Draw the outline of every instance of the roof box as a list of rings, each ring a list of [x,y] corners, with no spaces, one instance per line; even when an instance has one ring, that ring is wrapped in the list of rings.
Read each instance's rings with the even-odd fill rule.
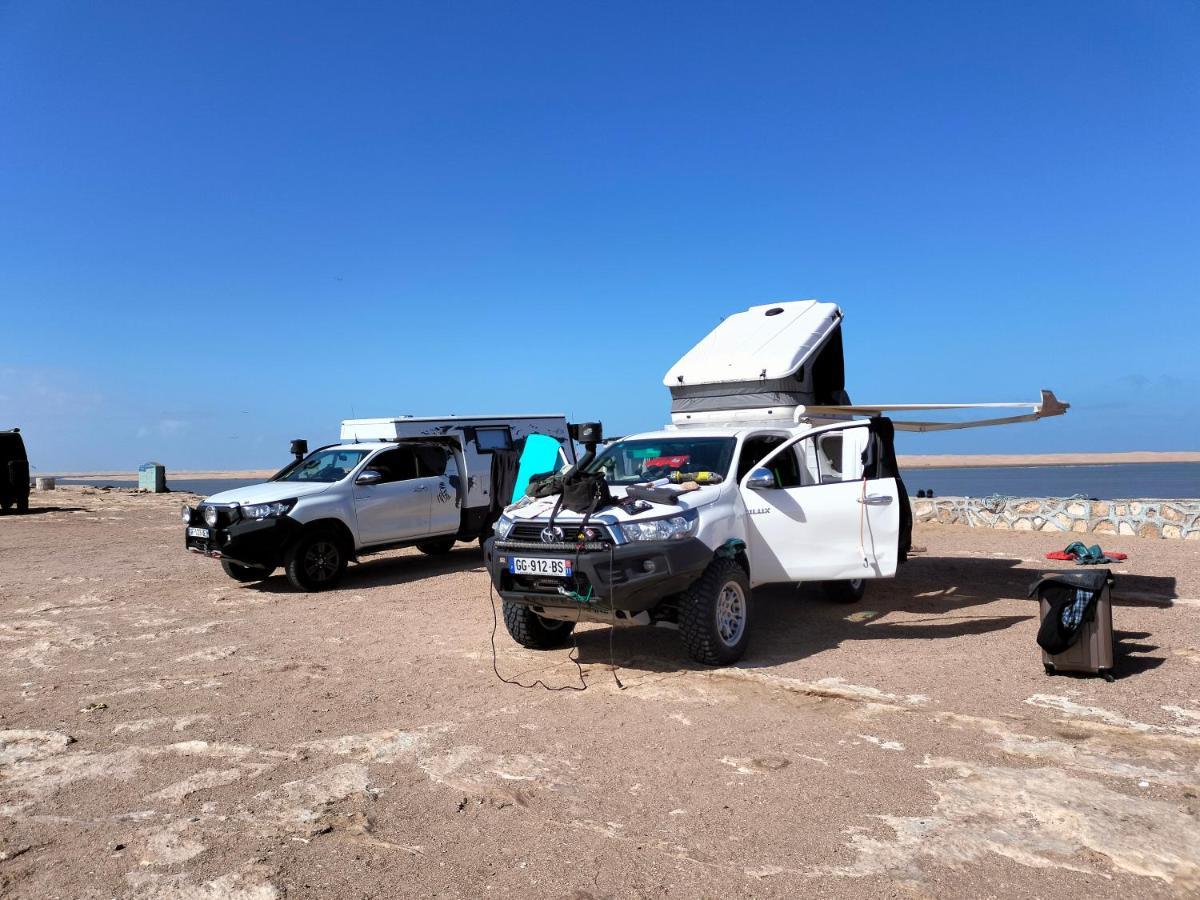
[[[756,306],[726,318],[669,370],[663,381],[672,393],[672,420],[679,425],[697,419],[713,421],[712,413],[736,411],[738,420],[753,416],[752,410],[771,411],[770,418],[779,419],[781,412],[805,405],[838,405],[850,402],[846,396],[841,331],[842,312],[836,304],[805,300]]]

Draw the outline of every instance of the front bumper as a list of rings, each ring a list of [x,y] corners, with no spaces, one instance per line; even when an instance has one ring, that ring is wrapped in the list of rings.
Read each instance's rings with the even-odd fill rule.
[[[602,611],[617,610],[635,614],[653,609],[667,596],[682,591],[695,581],[713,559],[714,551],[698,539],[657,542],[635,542],[605,549],[589,549],[577,553],[571,550],[531,548],[530,544],[501,541],[493,537],[485,543],[485,558],[494,587],[504,600],[540,607],[576,608],[579,602],[558,592],[559,587],[589,598],[588,607]],[[508,559],[513,556],[553,559],[571,559],[574,573],[568,578],[549,578],[509,573]]]
[[[253,568],[272,569],[282,565],[285,548],[295,538],[301,527],[300,523],[286,516],[259,520],[242,520],[210,527],[193,515],[192,527],[206,527],[209,533],[208,538],[188,536],[185,530],[185,546],[189,551],[215,558],[225,559],[237,564]]]

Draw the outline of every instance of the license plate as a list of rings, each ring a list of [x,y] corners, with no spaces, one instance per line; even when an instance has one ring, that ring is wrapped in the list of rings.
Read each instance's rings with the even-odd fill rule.
[[[204,538],[206,539],[210,537],[210,532],[208,528],[198,527],[187,527],[187,536],[190,537]]]
[[[509,563],[509,573],[519,575],[530,575],[565,578],[572,576],[572,561],[563,559],[554,559],[519,557],[511,557]]]

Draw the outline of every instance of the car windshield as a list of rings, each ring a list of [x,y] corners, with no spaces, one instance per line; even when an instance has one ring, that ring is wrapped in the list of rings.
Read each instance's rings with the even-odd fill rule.
[[[587,469],[592,472],[602,471],[608,484],[626,485],[668,477],[674,472],[694,473],[703,471],[714,472],[724,477],[728,476],[735,445],[734,438],[706,437],[672,437],[661,439],[634,439],[617,441],[604,449]]]
[[[330,449],[316,452],[284,469],[272,480],[288,482],[321,482],[332,483],[342,480],[362,461],[369,451],[361,450]]]

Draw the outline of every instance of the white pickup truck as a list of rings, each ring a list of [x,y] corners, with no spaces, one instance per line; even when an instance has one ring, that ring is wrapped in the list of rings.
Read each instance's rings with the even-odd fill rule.
[[[343,421],[339,443],[302,453],[269,481],[215,494],[195,507],[182,508],[187,550],[219,560],[228,576],[243,582],[264,580],[282,565],[294,587],[309,592],[336,585],[352,558],[384,550],[413,545],[426,554],[448,553],[457,541],[483,539],[513,495],[525,459],[551,460],[553,468],[576,461],[565,418],[560,415],[360,419]]]
[[[803,301],[756,307],[727,318],[666,374],[665,383],[672,392],[672,423],[662,430],[621,438],[581,461],[578,474],[602,474],[614,502],[590,511],[563,510],[560,496],[527,497],[505,510],[484,548],[493,585],[502,598],[505,624],[513,638],[526,647],[544,649],[565,645],[578,621],[613,625],[660,624],[677,627],[690,656],[703,664],[728,664],[745,653],[754,619],[753,588],[770,583],[819,582],[834,600],[859,600],[869,580],[893,576],[909,549],[912,516],[893,447],[894,429],[922,431],[1029,420],[1063,413],[1067,407],[1045,391],[1041,403],[851,406],[845,393],[841,336],[842,312],[835,304]],[[880,414],[889,409],[952,409],[999,406],[1030,407],[1028,414],[970,422],[893,422]],[[628,502],[661,481],[687,483],[688,490],[658,501]]]

